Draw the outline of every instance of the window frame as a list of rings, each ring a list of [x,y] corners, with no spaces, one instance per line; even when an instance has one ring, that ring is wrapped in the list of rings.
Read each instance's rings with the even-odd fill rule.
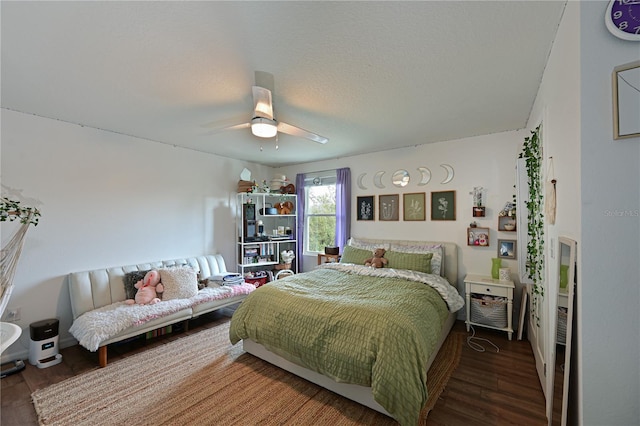
[[[315,256],[320,253],[325,251],[313,251],[309,250],[309,237],[311,233],[309,230],[310,222],[309,217],[333,217],[337,222],[337,213],[336,208],[337,201],[335,198],[337,191],[337,170],[331,170],[318,174],[316,173],[308,174],[305,179],[304,195],[305,199],[304,223],[303,242],[302,240],[303,250],[303,255],[308,256]],[[310,213],[309,189],[315,186],[324,186],[328,187],[333,186],[334,190],[334,213]],[[334,227],[333,233],[334,245],[335,243],[336,231]],[[320,179],[320,184],[315,183],[315,179]],[[328,181],[328,183],[323,183],[322,180]]]

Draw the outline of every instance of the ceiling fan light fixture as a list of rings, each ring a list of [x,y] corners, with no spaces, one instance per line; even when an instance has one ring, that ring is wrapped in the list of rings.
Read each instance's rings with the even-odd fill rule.
[[[277,126],[274,120],[269,119],[260,117],[256,117],[251,120],[251,127],[252,133],[256,136],[264,138],[270,138],[276,136],[277,132]]]

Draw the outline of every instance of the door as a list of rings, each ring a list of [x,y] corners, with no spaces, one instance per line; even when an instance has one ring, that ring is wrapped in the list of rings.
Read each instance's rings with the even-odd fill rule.
[[[529,190],[525,159],[519,158],[516,163],[516,183],[517,245],[520,281],[527,285],[529,317],[527,329],[527,335],[532,347],[539,379],[546,398],[545,343],[545,338],[544,334],[546,313],[544,298],[534,293],[532,280],[529,278],[526,266],[527,258],[527,248],[529,240],[528,233],[528,211],[526,203],[529,199]]]

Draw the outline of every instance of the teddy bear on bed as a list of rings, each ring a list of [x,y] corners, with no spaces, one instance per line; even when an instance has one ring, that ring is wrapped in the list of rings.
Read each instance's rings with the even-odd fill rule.
[[[364,263],[365,266],[369,266],[375,268],[382,268],[388,264],[388,260],[383,257],[386,252],[385,248],[377,248],[374,252],[372,257],[365,260]]]
[[[159,293],[163,293],[164,287],[160,281],[160,273],[156,270],[151,270],[145,274],[143,279],[137,282],[134,286],[137,290],[135,297],[135,299],[128,299],[124,302],[130,305],[136,304],[143,305],[151,305],[160,302],[161,300],[158,296]]]

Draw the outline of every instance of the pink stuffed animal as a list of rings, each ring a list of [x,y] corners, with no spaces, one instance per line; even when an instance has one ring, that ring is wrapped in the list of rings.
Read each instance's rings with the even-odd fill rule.
[[[138,291],[135,296],[135,299],[129,299],[125,301],[128,305],[139,304],[139,305],[154,304],[161,301],[157,293],[163,293],[164,288],[160,281],[160,273],[156,270],[151,270],[145,275],[144,279],[137,282],[134,286]]]

